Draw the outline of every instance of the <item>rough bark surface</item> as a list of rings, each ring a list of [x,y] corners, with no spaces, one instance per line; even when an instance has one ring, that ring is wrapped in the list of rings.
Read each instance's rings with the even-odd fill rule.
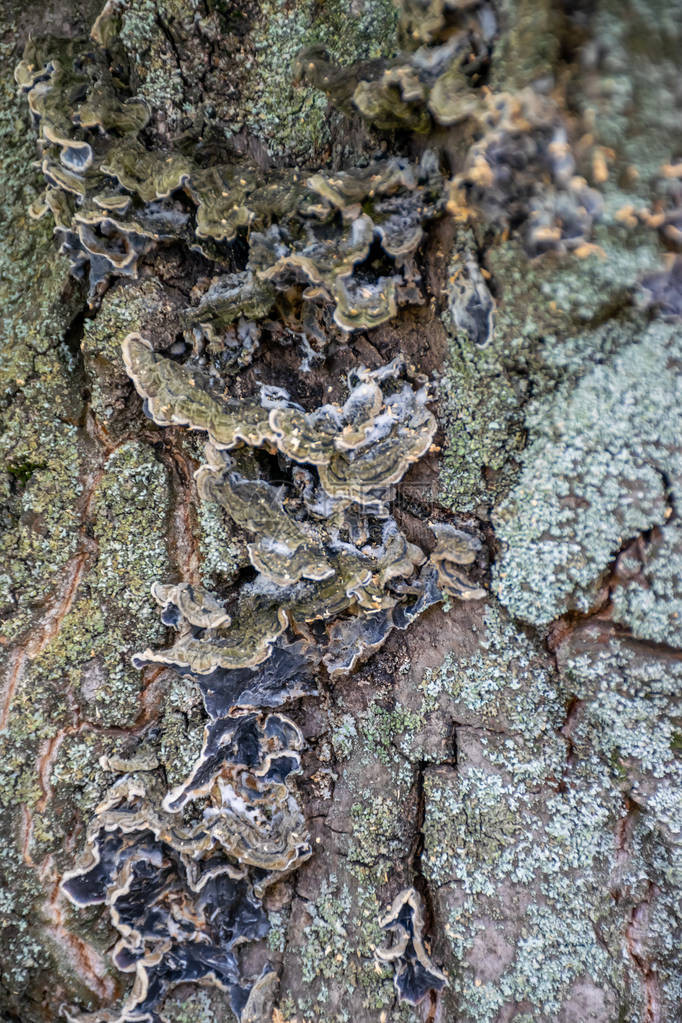
[[[603,194],[604,210],[588,244],[574,252],[528,256],[515,226],[465,228],[447,214],[430,228],[423,252],[424,301],[371,331],[358,331],[305,373],[299,352],[262,345],[250,372],[316,401],[355,363],[374,365],[399,352],[440,381],[438,451],[413,468],[399,493],[402,529],[423,543],[429,517],[464,525],[485,538],[491,566],[486,600],[432,609],[342,683],[325,682],[291,712],[307,739],[299,790],[315,851],[311,859],[267,895],[270,936],[244,953],[254,975],[268,958],[279,972],[278,996],[263,1018],[278,1023],[394,1023],[416,1019],[452,1023],[674,1023],[682,1006],[680,908],[682,605],[682,284],[670,261],[681,236],[660,229],[680,195],[679,76],[682,6],[669,0],[607,0],[578,4],[547,0],[499,0],[488,87],[513,94],[530,85],[555,96],[580,172]],[[33,222],[26,211],[40,190],[35,133],[12,77],[27,35],[86,36],[100,3],[5,5],[0,20],[2,217],[1,514],[0,1012],[5,1020],[36,1023],[115,1004],[130,982],[108,959],[116,935],[100,907],[75,912],[58,886],[80,851],[92,812],[112,781],[99,758],[141,750],[155,754],[172,786],[185,777],[201,745],[204,714],[198,692],[169,670],[132,668],[131,654],[169,639],[149,592],[155,579],[203,581],[226,594],[246,563],[244,534],[194,492],[198,446],[181,428],[160,429],[146,418],[121,361],[120,340],[138,329],[164,350],[178,337],[180,314],[203,270],[179,245],[153,253],[135,280],[114,282],[94,310],[54,244],[49,217]],[[122,39],[154,115],[159,145],[200,129],[208,147],[227,145],[267,166],[342,167],[380,149],[415,155],[426,145],[418,136],[372,130],[308,85],[292,85],[292,64],[301,47],[321,43],[343,64],[399,51],[395,11],[389,0],[205,3],[198,0],[140,0],[127,8]],[[385,937],[376,922],[400,889],[414,884],[425,902],[430,953],[449,985],[415,1009],[398,1002],[391,969],[374,958]],[[472,240],[497,304],[494,336],[481,348],[453,322],[447,288],[455,254]],[[225,994],[214,988],[182,986],[165,1002],[173,1023],[215,1023],[232,1018]],[[460,172],[469,139],[456,127],[437,138],[451,175]]]

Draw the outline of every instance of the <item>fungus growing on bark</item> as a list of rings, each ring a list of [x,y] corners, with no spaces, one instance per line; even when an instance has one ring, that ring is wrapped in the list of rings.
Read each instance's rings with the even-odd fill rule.
[[[282,499],[276,488],[261,480],[254,481],[245,479],[229,469],[218,472],[208,466],[203,466],[196,475],[200,497],[221,504],[237,524],[256,535],[257,539],[247,545],[251,564],[278,586],[289,586],[303,578],[315,580],[325,579],[334,573],[334,569],[326,557],[323,549],[310,530],[306,530],[286,512]]]
[[[381,961],[394,964],[394,983],[401,999],[417,1006],[431,991],[440,991],[447,983],[446,977],[432,962],[425,948],[423,938],[424,922],[421,898],[413,887],[402,891],[394,900],[388,912],[379,922],[380,927],[388,932],[393,943],[389,948],[377,949],[376,954]]]
[[[575,166],[560,113],[551,100],[529,88],[515,94],[486,92],[476,120],[480,137],[469,149],[462,171],[453,178],[448,208],[459,220],[470,216],[472,207],[480,212],[486,222],[497,228],[523,224],[528,255],[538,255],[551,249],[561,252],[572,251],[583,245],[590,234],[593,222],[600,217],[603,203],[600,194],[575,174]],[[547,177],[553,187],[547,188]]]
[[[334,286],[334,297],[336,301],[334,320],[343,331],[373,328],[395,316],[397,311],[397,278],[380,276],[374,282],[370,281],[337,279]]]
[[[178,628],[183,623],[205,629],[229,626],[231,621],[223,606],[207,591],[187,583],[181,583],[177,585],[165,585],[158,582],[152,585],[152,594],[157,602],[163,609],[161,617],[164,624]]]
[[[322,660],[331,679],[339,678],[351,673],[382,647],[394,629],[405,630],[430,607],[442,601],[442,593],[435,583],[435,572],[429,571],[420,575],[409,587],[418,594],[412,600],[398,602],[401,595],[397,590],[388,608],[371,608],[371,613],[359,614],[338,620],[330,626]]]
[[[215,279],[200,299],[197,305],[188,310],[186,315],[188,327],[185,333],[186,338],[195,343],[201,341],[207,343],[212,355],[218,355],[226,348],[234,349],[234,357],[229,360],[243,365],[250,361],[259,340],[259,332],[254,321],[264,318],[270,311],[275,301],[276,293],[274,287],[268,282],[255,277],[251,270],[239,273],[227,274]]]
[[[437,124],[448,126],[464,120],[476,111],[479,102],[472,84],[489,56],[489,49],[496,27],[488,18],[484,27],[469,18],[464,25],[449,27],[439,45],[437,38],[444,21],[439,15],[434,18],[432,31],[427,32],[424,42],[437,42],[433,47],[423,46],[411,54],[404,54],[391,61],[364,62],[355,67],[345,68],[334,65],[322,48],[315,46],[301,51],[295,65],[296,77],[325,92],[346,112],[357,111],[380,130],[405,129],[426,135]]]
[[[261,707],[276,708],[307,695],[313,695],[316,690],[315,680],[312,673],[315,666],[314,652],[306,642],[299,640],[292,643],[276,642],[268,659],[256,668],[225,670],[219,669],[209,674],[194,677],[203,697],[205,707],[210,718],[225,717],[233,707],[257,709]]]
[[[208,674],[218,669],[233,669],[255,667],[267,658],[275,642],[288,626],[287,612],[273,600],[263,601],[242,599],[234,622],[215,629],[199,630],[193,626],[183,629],[172,646],[164,650],[146,650],[136,655],[132,661],[137,668],[147,664],[161,664],[181,670],[188,669],[197,674]]]
[[[141,136],[150,116],[146,101],[122,94],[111,72],[105,46],[112,41],[109,32],[94,31],[99,47],[80,54],[64,45],[58,56],[49,56],[31,43],[15,74],[40,130],[44,154],[43,169],[49,188],[73,198],[71,205],[52,199],[40,208],[53,210],[65,253],[72,259],[75,272],[90,271],[90,299],[94,303],[111,274],[133,276],[138,273],[138,258],[158,244],[178,240],[211,260],[226,277],[189,319],[211,337],[239,316],[258,317],[270,310],[278,290],[286,292],[295,281],[305,302],[325,297],[344,332],[382,322],[396,314],[397,302],[420,301],[404,263],[414,253],[422,237],[421,224],[442,212],[444,184],[432,157],[413,167],[406,160],[390,160],[333,174],[321,171],[310,176],[298,169],[273,171],[267,176],[254,164],[242,160],[205,167],[184,150],[151,150]],[[355,282],[356,269],[368,259],[375,241],[382,245],[387,258],[396,262],[395,274],[380,273],[370,278],[366,267]],[[249,252],[242,279],[233,273],[229,247],[240,237]],[[127,200],[124,220],[121,206],[104,205],[99,199],[113,192]],[[393,277],[407,285],[397,292]]]
[[[480,267],[469,251],[462,254],[461,261],[457,261],[448,281],[448,294],[450,306],[450,312],[454,325],[473,343],[480,347],[486,346],[493,336],[495,304]]]
[[[206,431],[217,449],[230,449],[242,441],[257,446],[270,439],[269,412],[257,401],[225,402],[202,389],[201,378],[185,367],[153,352],[151,344],[138,334],[130,334],[124,341],[122,347],[123,358],[127,371],[144,402],[147,413],[160,425],[185,425],[192,429]]]
[[[639,302],[644,307],[655,307],[661,316],[667,319],[682,317],[682,256],[669,254],[665,267],[661,270],[644,276],[639,285],[640,289]]]
[[[484,0],[400,0],[400,29],[407,43],[413,45],[417,43],[433,43],[442,35],[446,36],[458,31],[479,35],[489,41],[493,38],[496,26],[492,5]]]
[[[250,985],[242,980],[234,950],[239,944],[263,937],[269,926],[247,864],[259,819],[242,820],[241,802],[232,792],[229,782],[219,783],[225,763],[216,766],[215,780],[200,824],[184,827],[179,814],[158,810],[158,784],[142,775],[122,777],[97,810],[88,833],[88,845],[79,867],[63,876],[62,889],[75,906],[107,904],[113,925],[121,936],[111,956],[121,971],[135,974],[132,989],[120,1008],[75,1016],[67,1014],[69,1019],[123,1022],[130,1020],[163,1020],[159,1008],[170,988],[185,982],[214,984],[227,991],[238,1020],[249,997]],[[287,835],[279,844],[291,844],[293,833],[285,810],[280,825]],[[268,874],[257,867],[254,874],[256,886],[261,890]],[[220,826],[226,813],[236,819],[236,831]],[[225,743],[225,762],[236,748]],[[221,843],[227,833],[231,838],[229,849]],[[276,829],[268,826],[268,839]],[[242,841],[233,840],[238,830]],[[279,779],[273,784],[287,788]],[[266,765],[258,762],[256,771]]]
[[[487,595],[485,590],[472,584],[459,570],[458,566],[471,565],[481,547],[480,542],[470,534],[444,523],[432,523],[431,528],[437,539],[437,544],[430,557],[430,562],[436,568],[439,587],[446,593],[464,600],[472,600],[481,599]]]
[[[539,89],[527,88],[517,94],[495,93],[484,87],[486,68],[497,26],[492,7],[486,3],[435,2],[402,4],[401,26],[407,40],[422,43],[416,51],[389,62],[369,62],[353,68],[335,68],[318,46],[301,54],[296,65],[302,77],[331,96],[343,95],[346,107],[351,106],[381,130],[406,129],[427,134],[435,124],[448,128],[467,122],[461,130],[467,148],[463,168],[452,180],[448,209],[458,219],[468,220],[477,214],[497,229],[522,228],[528,255],[537,256],[548,251],[568,252],[582,249],[602,211],[602,197],[577,174],[564,119],[556,103]],[[679,203],[669,203],[677,207],[655,219],[669,244],[679,243]],[[354,325],[351,316],[337,309],[337,323]]]
[[[166,794],[155,770],[124,775],[112,786],[90,824],[86,849],[77,868],[64,875],[62,889],[76,906],[105,903],[121,937],[113,952],[114,963],[123,971],[136,973],[133,988],[121,1009],[96,1016],[110,1020],[161,1019],[156,1010],[171,986],[188,981],[216,984],[229,992],[238,1020],[248,1000],[250,985],[242,982],[233,949],[242,942],[256,940],[267,933],[268,922],[260,901],[266,888],[311,855],[305,824],[291,787],[291,776],[299,770],[302,736],[296,725],[283,715],[233,710],[207,724],[201,755],[188,780]],[[188,823],[182,813],[191,803],[195,808]]]
[[[374,81],[360,81],[353,92],[353,103],[364,117],[378,128],[386,130],[405,128],[423,134],[427,134],[431,126],[431,120],[425,106],[427,91],[413,66],[408,64],[388,68]]]

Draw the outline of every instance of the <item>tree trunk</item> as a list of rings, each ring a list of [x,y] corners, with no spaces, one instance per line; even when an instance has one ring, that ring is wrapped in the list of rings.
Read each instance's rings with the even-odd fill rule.
[[[403,357],[411,395],[428,379],[439,430],[413,459],[401,433],[402,472],[390,481],[390,511],[402,535],[428,559],[405,583],[378,595],[406,608],[430,568],[441,599],[342,672],[331,671],[322,620],[311,615],[288,640],[318,652],[315,687],[283,708],[304,736],[300,773],[287,780],[292,819],[302,812],[312,854],[264,885],[268,935],[234,946],[241,984],[268,977],[235,1018],[274,1023],[551,1023],[674,1023],[680,1007],[680,682],[682,678],[682,339],[680,68],[682,5],[668,0],[483,0],[328,1],[110,0],[96,41],[88,40],[100,3],[6,2],[1,18],[3,234],[2,271],[2,656],[0,790],[0,1008],[8,1021],[143,1019],[213,1023],[234,1018],[230,985],[170,973],[165,996],[134,1016],[133,976],[111,960],[123,934],[104,898],[79,908],[61,882],[81,870],[116,784],[140,784],[155,807],[185,783],[199,759],[208,715],[196,676],[150,660],[139,670],[133,654],[168,649],[176,637],[150,596],[153,583],[203,586],[227,606],[252,584],[258,536],[198,492],[194,473],[205,459],[192,416],[167,422],[124,365],[120,343],[132,332],[179,368],[199,350],[224,398],[247,400],[264,384],[283,388],[307,411],[348,398],[347,375]],[[78,162],[45,128],[93,141],[95,160],[124,133],[120,126],[74,127],[71,110],[28,112],[53,69],[35,86],[13,76],[28,41],[26,76],[58,54],[65,67],[84,53],[114,78],[119,97],[142,97],[150,118],[140,132],[142,151],[192,161],[193,175],[143,197],[152,172],[137,159],[127,171],[138,216],[156,202],[190,225],[173,235],[135,234],[136,254],[120,273],[92,253],[112,242],[108,227],[85,250],[69,226],[54,238],[54,207],[34,220],[47,183],[35,156]],[[218,192],[202,236],[200,176],[220,163],[280,189],[259,235],[252,208],[228,238]],[[347,170],[350,189],[325,227],[331,271],[317,253],[284,257],[287,216],[312,233],[316,215],[291,183],[297,168],[301,179]],[[273,289],[211,332],[195,313],[216,279],[245,279],[274,230],[280,247],[256,285]],[[400,970],[414,965],[417,916],[405,954],[389,956],[402,928],[379,926],[397,896],[413,889],[423,916],[424,962],[435,970],[416,1007],[401,997]],[[240,473],[286,485],[287,507],[294,499],[295,461],[273,436],[233,450]],[[382,208],[361,174],[399,157],[403,176]],[[55,181],[46,178],[76,218],[106,186],[91,175],[85,200]],[[455,534],[470,551],[461,570],[441,552]],[[347,229],[370,217],[373,233],[361,253]],[[163,893],[172,915],[199,896]],[[376,376],[385,396],[404,386]],[[344,621],[364,621],[361,601]]]

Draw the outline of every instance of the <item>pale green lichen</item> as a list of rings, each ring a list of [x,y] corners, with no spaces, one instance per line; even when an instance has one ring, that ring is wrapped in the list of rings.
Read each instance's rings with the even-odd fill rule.
[[[354,1003],[389,1023],[402,1023],[413,1018],[408,1009],[394,1004],[392,971],[374,960],[374,949],[383,942],[384,935],[377,923],[381,908],[373,885],[347,879],[342,883],[335,874],[330,874],[322,883],[315,900],[306,902],[306,912],[310,921],[299,953],[303,980],[309,993],[295,1000],[304,1020],[316,1021],[322,1018],[331,1023],[350,1023]]]
[[[606,319],[628,302],[639,276],[657,265],[657,242],[640,228],[627,229],[614,220],[617,201],[608,200],[603,224],[596,229],[595,240],[604,250],[583,260],[573,256],[558,261],[552,254],[530,261],[514,240],[489,249],[485,260],[493,282],[504,282],[504,287],[497,299],[494,330],[486,347],[482,348],[457,328],[448,310],[443,317],[450,339],[447,373],[443,377],[442,411],[447,433],[440,480],[441,497],[445,504],[458,512],[473,511],[483,514],[507,492],[517,477],[529,427],[525,412],[530,400],[552,393],[560,381],[574,380],[583,373],[586,359],[607,356],[632,340],[632,325],[615,319],[600,330],[589,329],[590,324]],[[465,238],[456,246],[449,272],[453,276],[461,267],[460,244],[469,243]],[[587,325],[582,333],[576,331],[576,323]]]
[[[229,1004],[229,998],[226,993],[199,987],[195,987],[182,994],[172,993],[167,999],[164,1006],[164,1015],[169,1023],[216,1023],[217,1019],[223,1018],[228,1019],[231,1012]]]
[[[495,603],[486,606],[483,618],[483,629],[476,633],[477,643],[472,653],[447,653],[439,669],[426,671],[420,685],[423,695],[423,710],[432,713],[439,708],[449,707],[457,720],[505,732],[517,732],[530,741],[542,740],[548,750],[555,745],[553,738],[557,723],[564,711],[566,696],[565,689],[559,687],[550,662],[535,640],[515,626]]]
[[[551,1019],[565,1002],[573,982],[586,974],[600,985],[619,974],[619,952],[616,944],[607,956],[594,934],[595,923],[611,912],[610,896],[603,888],[603,873],[613,846],[608,831],[620,795],[604,789],[599,776],[576,797],[551,797],[546,803],[538,793],[538,780],[523,777],[530,751],[521,744],[483,738],[476,754],[476,766],[464,759],[457,773],[428,771],[425,781],[426,810],[424,867],[427,877],[438,887],[440,911],[447,916],[446,935],[451,938],[453,993],[462,1020],[491,1023],[505,1004],[527,1000]],[[477,936],[492,928],[508,948],[496,947],[496,977],[481,979],[484,963],[477,949]]]
[[[635,636],[676,647],[682,647],[682,529],[677,519],[670,522],[644,546],[643,563],[633,552],[626,561],[626,555],[619,561],[619,569],[625,578],[612,591],[615,619],[629,627]]]
[[[130,385],[124,368],[120,346],[120,335],[152,324],[156,330],[176,331],[177,312],[160,282],[149,276],[139,281],[129,282],[126,287],[114,286],[107,291],[95,316],[84,319],[81,347],[89,389],[89,405],[92,413],[108,428],[117,415],[121,415],[130,391]]]
[[[401,826],[388,806],[377,804],[375,820],[365,810],[386,781],[361,774],[373,763],[397,773],[401,754],[411,761],[422,759],[420,730],[432,715],[453,712],[483,734],[486,769],[468,762],[466,742],[461,751],[462,789],[447,775],[429,768],[426,869],[447,870],[441,852],[453,842],[453,886],[459,865],[470,882],[501,891],[510,878],[527,887],[539,879],[541,898],[506,915],[522,921],[513,965],[498,978],[480,980],[466,958],[481,931],[479,898],[441,912],[453,951],[457,1018],[486,1023],[504,1003],[530,1001],[534,1009],[513,1015],[513,1023],[535,1023],[541,1011],[560,1019],[579,972],[596,975],[608,998],[612,971],[595,931],[605,929],[614,960],[619,962],[622,919],[612,908],[602,862],[609,862],[611,826],[619,807],[618,794],[632,764],[655,777],[667,774],[679,738],[666,726],[658,737],[647,730],[648,689],[658,718],[666,709],[665,670],[638,679],[634,690],[621,691],[623,679],[637,676],[627,653],[573,657],[567,681],[559,681],[530,638],[494,610],[488,612],[482,646],[475,654],[449,655],[443,668],[424,680],[424,705],[417,710],[371,704],[365,718],[343,714],[334,741],[337,756],[353,771],[356,754],[361,768],[353,780],[354,832],[347,852],[353,865],[350,884],[342,877],[333,897],[324,889],[313,919],[326,921],[305,947],[306,965],[313,973],[329,929],[339,940],[328,977],[304,999],[305,1019],[346,1022],[355,1016],[346,1006],[328,1011],[337,991],[347,1002],[358,987],[354,938],[341,942],[337,925],[362,928],[377,917],[386,863],[381,854]],[[544,397],[563,379],[566,395],[588,365],[612,359],[644,324],[624,317],[597,331],[592,327],[623,306],[634,278],[654,250],[646,241],[633,253],[632,236],[623,231],[605,261],[571,262],[562,269],[518,262],[512,244],[488,252],[489,267],[505,288],[498,310],[499,346],[489,362],[476,351],[454,356],[447,398],[458,433],[452,435],[444,481],[449,506],[485,510],[514,484],[527,426],[537,429],[539,417],[526,419],[527,397]],[[293,26],[289,10],[272,4],[263,22],[262,63],[272,68],[271,84],[255,106],[256,133],[277,151],[327,139],[323,104],[305,92],[288,94],[287,109],[280,110],[280,74],[299,43],[320,40]],[[39,463],[28,442],[10,466],[9,490],[22,486],[21,514],[29,518],[34,501],[55,531],[62,489],[80,485],[73,428],[63,448],[55,448],[55,431],[41,434],[65,470]],[[44,955],[28,930],[37,891],[24,864],[12,862],[2,914],[18,933],[7,945],[8,961],[19,963],[6,986],[17,993],[30,982],[29,971]],[[646,638],[675,642],[674,585],[655,558],[653,591],[632,584],[613,597],[620,617]],[[64,744],[51,775],[56,790],[88,811],[103,781],[93,764],[97,740],[85,733]],[[538,790],[555,785],[563,769],[562,708],[572,685],[592,706],[589,729],[577,735],[581,761],[573,782],[581,791],[558,794],[543,806],[532,801]],[[638,893],[653,861],[662,888],[672,887],[674,867],[657,826],[646,812],[635,826],[627,883]],[[626,47],[608,45],[603,50],[618,66],[598,120],[612,116],[612,141],[643,152],[641,140],[626,127],[634,93],[625,78],[634,72]],[[536,42],[539,12],[522,3],[505,5],[519,16],[514,53],[524,56],[514,71],[533,77],[551,64],[554,41]],[[371,942],[362,948],[366,1004],[376,1005],[372,1018],[402,1019],[402,1011],[391,1009],[391,978],[372,975]],[[179,105],[178,70],[164,68],[152,46],[143,89],[156,103]],[[231,577],[235,565],[221,523],[204,528],[204,571]],[[211,1019],[228,1012],[197,991],[187,998],[170,999],[166,1008],[177,1021]],[[159,33],[153,4],[129,7],[129,49],[138,52]],[[663,900],[654,905],[650,926],[665,955],[673,956],[674,912]],[[23,775],[18,793],[34,806],[42,792],[22,768],[22,750],[17,743],[5,765],[9,793],[17,770]],[[11,213],[26,251],[41,237],[32,266],[46,266],[50,244],[44,228],[27,227]],[[167,760],[183,741],[182,714],[191,710],[176,693],[168,717]],[[673,821],[672,787],[660,784],[645,804],[661,822]],[[554,608],[562,599],[553,589],[552,569],[562,554],[558,543],[545,564],[551,571],[531,581]],[[613,9],[606,20],[601,8],[594,21],[605,41],[633,31]],[[663,42],[675,39],[675,10],[657,4],[656,21]],[[82,649],[68,643],[48,665],[57,693],[64,684],[58,668]],[[653,74],[646,92],[646,113],[662,117],[660,76]],[[47,738],[39,711],[21,703],[28,735]],[[56,716],[64,708],[39,676],[33,693]],[[634,1023],[641,1017],[637,991],[630,1006],[625,998],[610,1016]],[[67,528],[59,544],[41,545],[42,566],[69,550]],[[34,368],[32,350],[18,347],[17,377]],[[37,825],[41,851],[46,848],[53,824],[49,815]],[[660,970],[672,1007],[681,1004],[679,988]],[[49,397],[52,352],[37,365]],[[6,151],[16,153],[25,127],[19,119]],[[667,141],[647,154],[652,169],[667,153]],[[647,58],[635,72],[642,80],[656,65]],[[286,1018],[299,1014],[291,998],[281,1003]],[[520,603],[508,582],[508,606],[516,613]],[[652,4],[634,4],[638,17],[650,17]],[[31,319],[22,307],[17,318],[19,332]],[[517,559],[522,568],[533,559],[537,546]],[[103,542],[105,551],[117,563],[116,543]],[[522,839],[525,828],[538,837],[532,848]],[[24,292],[24,261],[14,282]],[[526,460],[524,483],[532,479],[533,461]],[[580,875],[566,884],[565,863]],[[357,885],[360,908],[347,907]],[[632,705],[636,727],[629,733],[628,713]],[[654,481],[669,504],[664,479]],[[62,352],[63,366],[74,366],[70,353]],[[60,313],[49,335],[60,336]],[[573,428],[581,434],[586,424],[577,417]],[[95,618],[100,645],[107,639]],[[499,926],[508,907],[496,908]],[[109,417],[104,389],[100,409]],[[495,737],[497,727],[514,734]],[[21,441],[21,423],[11,436]],[[526,591],[521,610],[533,600]],[[195,6],[179,4],[181,15]],[[82,604],[83,615],[97,610]],[[576,322],[587,326],[576,336]]]
[[[26,130],[25,116],[11,79],[12,44],[3,43],[0,52],[3,73],[0,83],[0,170],[4,184],[0,221],[4,242],[0,259],[0,393],[3,409],[0,447],[4,469],[0,474],[0,500],[2,507],[0,598],[4,642],[13,641],[30,624],[32,609],[44,598],[49,582],[75,552],[79,512],[70,497],[81,489],[82,455],[77,446],[77,425],[80,409],[79,393],[69,378],[70,353],[62,343],[63,335],[78,307],[78,294],[62,299],[68,278],[68,262],[54,254],[50,226],[30,220],[25,210],[37,195],[37,178],[25,172],[34,156],[34,139]]]
[[[625,19],[619,0],[608,0],[594,10],[590,28],[593,49],[587,73],[590,77],[590,88],[585,88],[579,99],[579,107],[590,111],[598,138],[603,145],[613,147],[620,167],[635,165],[638,179],[629,181],[632,190],[647,195],[652,177],[671,156],[671,141],[677,138],[679,127],[674,103],[667,102],[666,97],[673,96],[679,72],[680,0],[669,3],[664,0],[634,0]]]
[[[656,914],[661,963],[669,963],[677,917],[669,894],[679,816],[680,781],[671,721],[671,697],[679,682],[664,652],[659,661],[627,640],[606,640],[597,627],[588,627],[559,649],[559,673],[534,640],[490,604],[475,652],[448,655],[442,669],[426,673],[423,684],[425,721],[435,709],[457,718],[457,767],[426,767],[423,871],[432,883],[451,952],[442,957],[449,969],[458,1019],[491,1023],[515,1001],[533,1004],[531,1018],[554,1019],[563,1011],[601,1012],[600,1018],[644,1020],[645,995],[640,979],[622,967],[623,936],[634,904],[647,898],[649,879],[657,886],[651,912]],[[624,818],[623,791],[647,812],[636,817],[625,879],[619,873],[621,859],[614,836]],[[569,693],[579,699],[576,722],[565,724]],[[680,978],[666,965],[666,991],[674,992]],[[609,885],[615,885],[625,901],[615,909]]]
[[[62,340],[81,303],[78,290],[68,283],[68,262],[55,255],[50,225],[29,220],[26,210],[37,195],[37,181],[28,169],[35,154],[35,142],[13,84],[15,24],[13,20],[11,34],[0,45],[0,166],[3,182],[3,201],[0,213],[4,242],[0,259],[0,377],[3,466],[1,488],[2,530],[3,673],[12,671],[13,643],[35,636],[45,604],[57,598],[64,573],[77,550],[80,515],[78,505],[86,462],[78,431],[81,405],[77,359]],[[0,813],[3,840],[0,844],[0,915],[3,1010],[24,1012],[27,993],[40,975],[54,974],[60,949],[42,931],[36,908],[45,894],[39,877],[23,857],[19,836],[26,840],[26,856],[53,848],[60,825],[51,806],[41,815],[35,807],[44,795],[35,763],[41,744],[56,736],[60,720],[72,720],[65,702],[64,666],[72,664],[68,655],[50,666],[28,663],[8,712],[6,727],[1,738]],[[85,798],[96,796],[79,773],[78,743],[74,744],[72,792],[80,790]],[[33,814],[33,836],[23,833]],[[54,786],[60,784],[56,764]],[[21,804],[27,806],[28,816],[22,815]],[[86,774],[93,771],[91,755]]]
[[[337,760],[345,760],[349,759],[352,753],[357,735],[356,723],[354,717],[350,714],[343,714],[337,723],[332,734],[332,743]]]
[[[523,457],[523,469],[518,483],[492,517],[503,552],[494,574],[494,587],[500,599],[514,615],[544,625],[568,609],[587,610],[594,604],[604,571],[626,541],[666,519],[668,482],[674,494],[682,479],[682,458],[671,449],[670,438],[680,434],[682,377],[675,367],[681,351],[674,327],[656,322],[643,330],[640,337],[601,365],[594,366],[577,385],[560,387],[551,399],[537,402],[525,417],[532,439]]]
[[[201,501],[198,508],[199,539],[201,552],[202,580],[205,586],[219,585],[234,578],[241,564],[246,561],[245,550],[240,551],[232,539],[229,518],[223,509],[214,502]]]
[[[602,633],[588,627],[562,654],[562,666],[567,678],[578,697],[589,701],[589,713],[581,723],[574,740],[599,751],[606,762],[620,761],[629,777],[631,797],[674,834],[679,834],[682,815],[682,764],[674,745],[674,707],[682,676],[682,670],[675,659],[652,655],[644,657],[636,644],[624,639],[610,638],[609,643],[599,642]]]
[[[315,44],[325,45],[333,57],[347,64],[364,57],[390,56],[396,49],[396,7],[386,0],[358,0],[349,12],[348,4],[336,2],[325,4],[324,17],[320,17],[315,4],[309,0],[292,7],[277,0],[268,0],[260,6],[260,18],[253,36],[255,55],[243,97],[245,120],[248,126],[275,153],[285,152],[289,158],[301,157],[307,162],[312,152],[318,152],[331,141],[330,123],[327,99],[322,93],[309,87],[292,85],[292,65],[302,48]]]
[[[205,720],[203,713],[200,694],[196,686],[188,684],[187,680],[173,675],[164,704],[159,759],[164,768],[169,787],[180,785],[185,778],[189,776],[200,755],[203,740]]]

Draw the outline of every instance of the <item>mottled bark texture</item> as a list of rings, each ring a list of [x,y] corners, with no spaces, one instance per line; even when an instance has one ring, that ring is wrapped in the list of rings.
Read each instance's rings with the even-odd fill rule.
[[[485,539],[491,566],[486,600],[432,609],[346,680],[320,680],[320,696],[301,700],[291,712],[307,739],[299,791],[315,855],[267,895],[270,936],[244,953],[253,975],[269,957],[279,973],[279,993],[263,1018],[284,1023],[385,1023],[418,1019],[456,1023],[674,1023],[680,1012],[680,684],[682,680],[682,341],[679,331],[682,285],[671,255],[680,244],[680,67],[682,8],[678,0],[499,0],[486,86],[498,93],[533,87],[556,103],[579,174],[603,195],[603,210],[582,247],[529,255],[519,212],[462,224],[456,207],[430,227],[420,258],[424,299],[373,330],[356,330],[305,371],[300,350],[262,342],[250,372],[316,401],[354,364],[378,365],[399,352],[439,379],[440,450],[413,468],[398,495],[402,529],[427,546],[429,518],[465,526]],[[199,449],[187,431],[151,424],[123,369],[119,342],[136,329],[166,350],[180,334],[180,315],[205,268],[178,243],[141,261],[139,279],[115,281],[93,309],[54,244],[50,216],[34,222],[26,211],[41,189],[34,130],[12,76],[27,36],[86,37],[100,3],[6,2],[0,17],[2,230],[2,473],[0,852],[0,1012],[7,1021],[37,1023],[116,1004],[130,982],[108,958],[116,935],[101,906],[75,912],[58,887],[83,847],[85,828],[112,780],[99,758],[143,752],[157,757],[170,787],[184,779],[200,748],[205,715],[196,689],[171,671],[132,668],[131,654],[169,640],[149,592],[154,580],[205,582],[225,597],[246,564],[245,537],[218,508],[199,502],[193,478]],[[395,12],[389,0],[266,0],[134,0],[126,10],[121,36],[161,147],[200,131],[207,152],[246,154],[263,167],[342,168],[381,150],[415,156],[435,144],[446,174],[460,174],[472,139],[463,125],[424,135],[370,129],[353,108],[340,109],[309,84],[292,85],[292,65],[301,47],[321,44],[342,64],[399,52]],[[389,968],[373,954],[384,938],[376,923],[400,889],[413,884],[426,903],[427,945],[450,986],[415,1009],[398,1002]],[[450,277],[472,258],[496,301],[495,330],[484,348],[454,313]],[[215,1023],[232,1018],[225,994],[216,988],[182,986],[166,1001],[165,1014],[176,1023]]]

